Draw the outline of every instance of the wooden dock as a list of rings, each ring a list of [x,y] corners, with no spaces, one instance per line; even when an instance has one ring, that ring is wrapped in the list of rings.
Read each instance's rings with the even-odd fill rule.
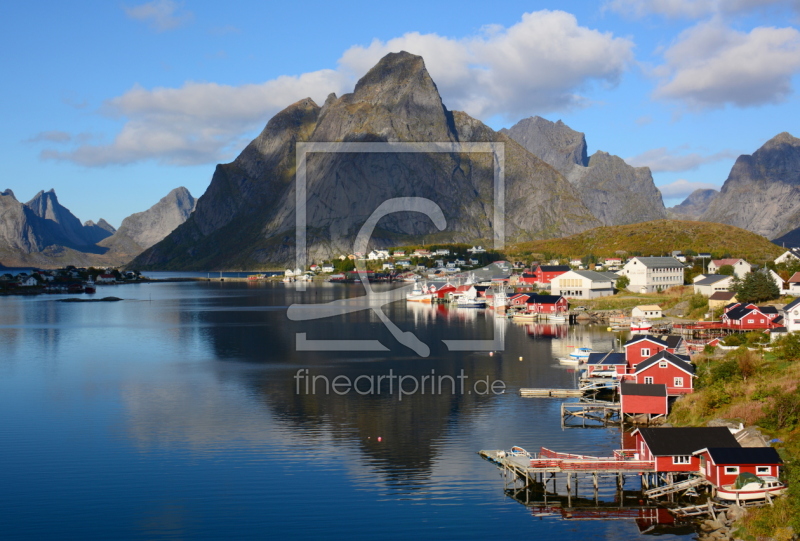
[[[561,403],[561,410],[562,428],[567,428],[579,426],[585,428],[589,426],[616,426],[621,425],[621,409],[620,404],[607,402],[574,402],[572,403]],[[573,423],[576,419],[580,422],[577,424]]]
[[[580,389],[570,389],[562,388],[550,389],[528,388],[521,388],[519,392],[521,396],[526,397],[581,397],[585,393]]]

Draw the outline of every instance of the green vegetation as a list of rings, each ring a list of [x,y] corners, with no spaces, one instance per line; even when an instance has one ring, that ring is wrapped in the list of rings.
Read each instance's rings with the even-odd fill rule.
[[[750,510],[738,524],[737,538],[754,539],[761,537],[788,539],[789,526],[800,532],[800,405],[800,337],[791,334],[776,342],[772,352],[755,351],[743,346],[722,356],[707,351],[695,359],[698,377],[693,394],[684,396],[675,403],[669,419],[676,426],[700,426],[715,418],[722,418],[760,427],[767,437],[780,440],[776,445],[784,461],[784,480],[789,484],[789,495],[778,500],[775,505]],[[755,332],[736,337],[746,345],[763,344],[767,335]]]
[[[783,249],[770,242],[764,237],[745,230],[722,224],[673,220],[659,220],[650,222],[619,226],[600,227],[566,238],[518,243],[507,248],[507,254],[516,258],[529,258],[535,255],[548,254],[557,258],[580,257],[591,254],[597,257],[611,257],[628,255],[663,256],[674,250],[683,250],[686,255],[701,252],[710,252],[715,259],[733,253],[753,263],[760,263],[773,259],[782,253]]]
[[[616,288],[618,291],[622,291],[626,289],[629,285],[630,284],[630,280],[628,276],[620,276],[616,281]]]
[[[736,297],[740,302],[751,303],[757,303],[780,298],[780,291],[777,285],[768,274],[760,272],[753,272],[746,274],[744,279],[734,278],[730,291],[736,292]]]
[[[732,276],[735,274],[735,270],[733,266],[731,265],[723,265],[718,269],[717,274],[722,275],[728,276]]]

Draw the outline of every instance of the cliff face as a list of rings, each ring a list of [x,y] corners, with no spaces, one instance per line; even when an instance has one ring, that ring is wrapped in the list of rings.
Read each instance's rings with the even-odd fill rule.
[[[649,168],[630,166],[618,157],[599,150],[588,159],[584,134],[573,130],[560,121],[555,123],[539,117],[532,117],[521,121],[508,130],[500,130],[518,142],[529,151],[556,169],[574,185],[583,203],[603,225],[620,225],[662,219],[667,215],[660,192],[655,186]]]
[[[195,208],[196,200],[185,187],[180,187],[173,190],[148,210],[133,214],[124,219],[120,227],[113,235],[102,241],[101,245],[121,252],[136,255],[160,241],[186,220]]]
[[[768,141],[751,155],[742,155],[736,161],[720,192],[703,215],[702,220],[724,223],[747,229],[771,239],[782,236],[800,226],[800,140],[787,133],[783,132]]]
[[[711,203],[719,194],[718,190],[710,189],[699,189],[692,192],[681,204],[669,208],[668,212],[677,219],[697,221],[707,211]]]
[[[295,200],[295,155],[297,142],[505,142],[506,237],[510,240],[546,238],[577,232],[600,224],[582,203],[574,187],[559,173],[506,136],[496,132],[466,114],[447,111],[421,57],[402,52],[387,55],[358,82],[353,93],[338,97],[330,95],[321,109],[309,98],[291,105],[271,119],[262,133],[230,164],[218,165],[207,192],[199,199],[194,214],[164,240],[139,256],[130,266],[141,268],[244,268],[289,263],[294,260]],[[307,224],[309,259],[316,260],[352,253],[355,235],[368,216],[387,199],[406,196],[425,197],[439,204],[448,222],[445,232],[438,232],[425,215],[406,211],[381,219],[373,239],[374,246],[385,246],[407,241],[473,242],[492,239],[493,203],[493,161],[489,153],[309,153],[307,157]]]

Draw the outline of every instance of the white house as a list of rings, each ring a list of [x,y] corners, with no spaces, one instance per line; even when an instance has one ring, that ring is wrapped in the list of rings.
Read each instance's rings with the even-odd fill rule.
[[[36,286],[38,285],[38,281],[32,276],[22,277],[18,282],[18,285],[22,287],[31,287]]]
[[[329,263],[324,263],[321,269],[323,273],[331,273],[335,270],[333,265]]]
[[[788,332],[794,332],[800,330],[800,297],[785,306],[782,311],[784,325]]]
[[[568,298],[581,298],[588,299],[613,295],[614,291],[614,287],[613,280],[604,273],[599,273],[594,271],[572,270],[555,277],[550,283],[551,289],[551,295],[562,296]]]
[[[699,293],[709,298],[713,293],[721,291],[729,291],[733,280],[732,276],[709,274],[704,275],[698,275],[693,282],[693,288],[695,294]]]
[[[670,287],[684,284],[684,265],[672,257],[632,257],[623,267],[619,274],[628,277],[630,281],[627,289],[631,291],[648,293],[666,289]]]
[[[788,281],[788,287],[785,292],[796,296],[800,296],[800,271],[791,276]]]
[[[729,259],[712,260],[707,266],[708,274],[717,274],[720,268],[726,265],[729,265],[733,267],[735,275],[741,279],[752,270],[752,265],[742,259],[729,258]]]
[[[394,264],[392,263],[390,263],[386,262],[388,263],[383,263],[382,268],[382,270],[394,270]]]
[[[789,248],[788,250],[774,260],[774,263],[777,264],[800,260],[800,248]]]
[[[450,254],[450,250],[448,249],[437,249],[435,253],[436,255],[445,256],[449,256]]]
[[[662,318],[663,316],[662,309],[657,305],[641,305],[633,308],[631,314],[631,318]]]
[[[474,246],[468,249],[467,248],[467,252],[475,254],[484,253],[487,251],[481,246]]]

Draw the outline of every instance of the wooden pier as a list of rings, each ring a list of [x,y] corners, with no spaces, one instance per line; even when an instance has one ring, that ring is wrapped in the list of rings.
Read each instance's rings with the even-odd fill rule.
[[[561,424],[562,428],[567,428],[579,426],[585,428],[589,426],[618,426],[622,423],[620,404],[607,402],[589,402],[561,403]],[[573,423],[576,419],[580,421],[577,425]],[[587,426],[587,421],[591,422]]]
[[[580,389],[570,389],[562,388],[550,389],[528,388],[521,388],[519,392],[521,396],[526,397],[581,397],[585,393]]]

